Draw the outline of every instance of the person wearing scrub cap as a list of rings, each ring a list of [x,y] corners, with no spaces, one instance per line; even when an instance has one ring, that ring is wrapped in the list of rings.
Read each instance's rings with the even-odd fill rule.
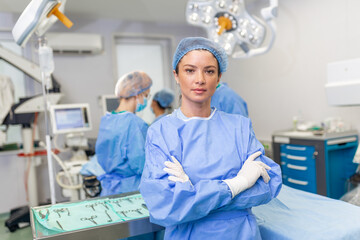
[[[140,186],[140,191],[150,212],[150,222],[166,227],[165,234],[165,239],[217,239],[221,238],[232,239],[261,239],[255,217],[251,211],[251,207],[267,203],[277,196],[281,188],[282,182],[280,166],[264,155],[264,148],[255,136],[250,119],[237,114],[229,114],[211,107],[211,99],[221,78],[222,74],[226,71],[228,62],[226,52],[217,44],[203,37],[192,37],[181,40],[175,52],[173,60],[173,74],[181,90],[181,107],[153,124],[149,128],[145,144],[146,160]]]
[[[152,112],[155,114],[156,118],[154,121],[155,122],[159,120],[160,118],[164,117],[167,113],[167,111],[170,111],[172,107],[172,104],[174,100],[174,95],[171,90],[167,89],[162,89],[164,90],[158,91],[154,96],[151,105]]]
[[[248,117],[248,115],[249,117],[247,104],[245,100],[232,89],[229,87],[227,83],[221,81],[218,85],[214,94],[212,97],[211,102],[211,106],[214,107],[219,110],[226,112],[226,113],[239,114],[243,116]]]
[[[101,183],[102,189],[100,196],[104,196],[139,190],[138,189],[145,159],[144,148],[148,125],[134,113],[143,110],[146,106],[152,84],[151,78],[145,72],[135,71],[123,75],[118,81],[115,88],[115,93],[119,100],[119,105],[117,109],[111,113],[107,113],[101,120],[100,126],[95,148],[98,163],[101,166],[105,173],[97,177]]]

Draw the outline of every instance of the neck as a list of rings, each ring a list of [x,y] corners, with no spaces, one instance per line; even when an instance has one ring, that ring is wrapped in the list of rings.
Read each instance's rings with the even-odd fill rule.
[[[187,117],[209,117],[211,113],[211,110],[210,101],[208,101],[204,103],[196,103],[184,101],[184,99],[182,99],[181,110],[183,114]]]
[[[165,113],[165,110],[160,108],[153,108],[155,116],[157,117]]]
[[[131,97],[127,99],[124,98],[120,99],[120,103],[117,109],[116,108],[116,112],[126,111],[130,112],[135,113],[136,105],[136,99],[135,97]]]

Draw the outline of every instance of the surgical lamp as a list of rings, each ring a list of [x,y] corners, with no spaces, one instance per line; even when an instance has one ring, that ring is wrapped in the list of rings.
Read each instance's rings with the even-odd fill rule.
[[[25,9],[19,18],[14,27],[12,31],[13,36],[16,43],[21,46],[24,47],[34,32],[40,37],[44,35],[47,30],[59,19],[64,25],[70,28],[73,24],[63,13],[66,1],[67,0],[32,0]]]
[[[187,5],[186,14],[187,23],[205,28],[207,32],[208,38],[220,44],[225,49],[226,53],[234,58],[247,58],[268,52],[271,48],[274,42],[276,34],[276,27],[273,20],[277,15],[278,0],[269,0],[270,6],[261,9],[261,15],[266,24],[265,26],[254,16],[250,15],[246,9],[245,0],[189,0]],[[267,33],[267,26],[270,31],[270,39],[267,44],[264,43]]]

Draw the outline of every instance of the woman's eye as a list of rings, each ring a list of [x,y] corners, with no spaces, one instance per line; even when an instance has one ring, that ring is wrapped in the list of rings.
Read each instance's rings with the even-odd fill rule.
[[[192,69],[187,69],[185,70],[187,73],[191,73],[195,71]]]
[[[216,72],[213,70],[207,70],[206,73],[210,74],[214,74]]]

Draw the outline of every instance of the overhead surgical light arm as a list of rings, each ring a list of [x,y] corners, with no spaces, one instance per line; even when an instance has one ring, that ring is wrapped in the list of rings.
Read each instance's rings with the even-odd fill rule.
[[[69,28],[73,25],[72,23],[63,13],[66,0],[32,0],[25,9],[19,18],[14,27],[12,31],[13,36],[16,43],[21,46],[24,47],[27,42],[30,38],[34,32],[40,37],[59,19],[66,26]]]
[[[258,20],[246,11],[244,0],[189,0],[187,5],[186,16],[187,20],[190,24],[202,27],[206,29],[209,38],[220,44],[224,48],[228,55],[230,55],[234,58],[247,58],[268,52],[271,48],[274,42],[276,34],[276,27],[273,20],[277,15],[278,0],[269,0],[270,5],[262,9],[260,13],[270,32],[268,37],[269,41],[265,42],[267,28]]]

